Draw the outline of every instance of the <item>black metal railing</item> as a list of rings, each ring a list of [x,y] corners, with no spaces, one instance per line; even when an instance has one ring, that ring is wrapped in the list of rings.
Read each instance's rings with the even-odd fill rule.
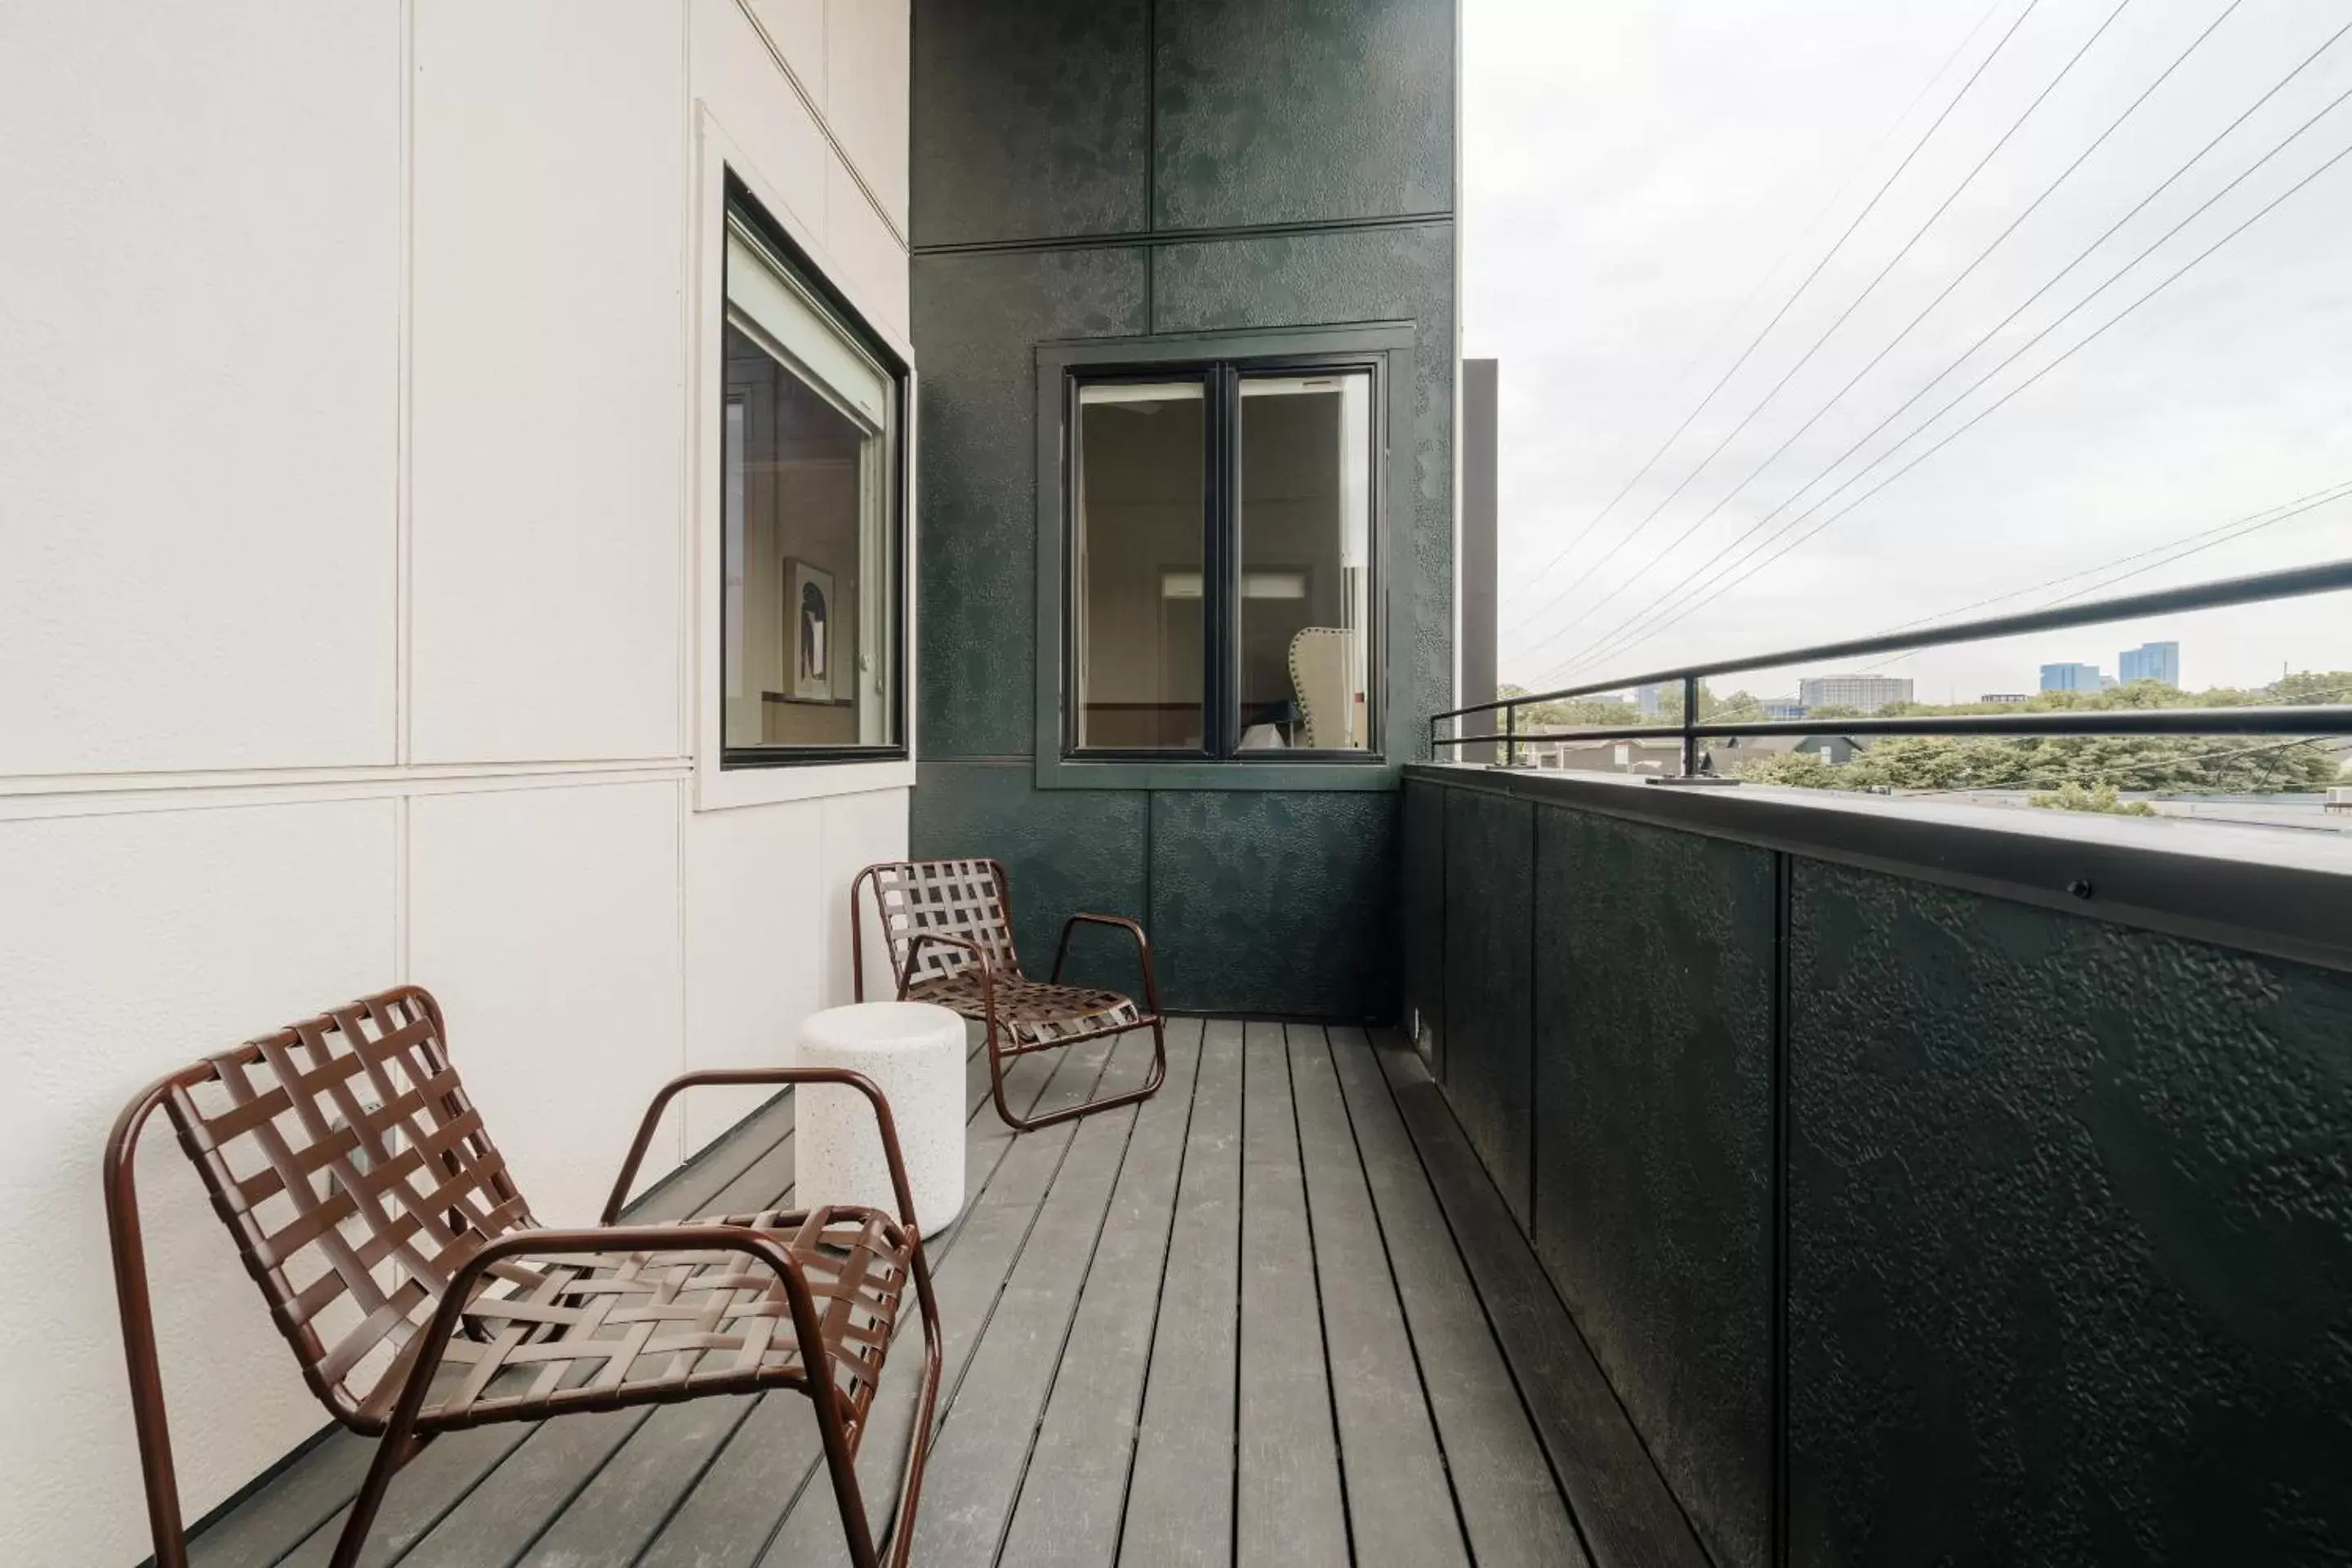
[[[2019,635],[2352,590],[2352,559],[2324,564],[1905,632],[1896,632],[1504,698],[1433,714],[1430,721],[1431,751],[1487,742],[1501,746],[1504,766],[1517,765],[1518,748],[1532,741],[1608,741],[1679,736],[1683,779],[1700,777],[1700,742],[1716,737],[1777,735],[2332,735],[2352,732],[2352,704],[2039,710],[2020,713],[1836,717],[1788,720],[1703,721],[1699,713],[1701,683],[1711,677],[1925,648]],[[1678,683],[1683,711],[1678,724],[1581,727],[1522,732],[1518,710],[1532,705]],[[1504,717],[1500,731],[1440,736],[1441,723],[1496,711]]]

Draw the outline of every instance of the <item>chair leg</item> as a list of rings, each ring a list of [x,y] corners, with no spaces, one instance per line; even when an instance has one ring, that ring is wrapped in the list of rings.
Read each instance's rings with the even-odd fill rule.
[[[916,1521],[927,1460],[937,1419],[937,1394],[942,1373],[942,1347],[927,1263],[922,1259],[917,1237],[917,1293],[924,1340],[924,1368],[915,1418],[906,1451],[898,1503],[890,1528],[888,1568],[907,1568],[914,1540]]]
[[[822,1447],[835,1495],[848,1556],[854,1568],[880,1568],[856,1469],[854,1453],[841,1418],[838,1402],[828,1386],[812,1386],[810,1395],[819,1427]]]
[[[1154,1035],[1154,1060],[1146,1082],[1139,1088],[1033,1117],[1020,1117],[1011,1110],[1004,1094],[1003,1057],[999,1050],[995,1030],[992,1024],[988,1039],[992,1091],[1000,1118],[1017,1131],[1026,1131],[1141,1101],[1153,1096],[1164,1083],[1166,1066],[1164,1022],[1156,1013],[1149,1022]]]
[[[388,1489],[391,1479],[421,1447],[409,1429],[400,1426],[395,1414],[394,1426],[380,1438],[362,1488],[351,1505],[351,1510],[331,1557],[330,1568],[357,1568],[361,1552]]]

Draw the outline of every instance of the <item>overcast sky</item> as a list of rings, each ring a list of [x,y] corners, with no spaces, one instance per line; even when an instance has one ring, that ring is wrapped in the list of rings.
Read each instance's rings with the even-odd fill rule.
[[[2352,556],[2352,157],[2346,157],[1936,455],[1852,508],[1871,487],[2096,330],[2259,209],[2352,145],[2352,100],[2338,106],[2102,292],[2099,286],[2352,85],[2349,33],[1852,458],[1833,460],[2025,301],[2352,17],[2352,1],[2088,0],[1465,0],[1465,353],[1501,360],[1501,679],[1536,689],[1880,630],[2013,594],[1970,615],[2025,609],[2153,561],[2090,568],[2339,486],[2347,497],[2114,585],[2108,595]],[[1916,679],[1922,701],[2033,689],[2041,662],[2076,659],[2116,672],[2117,650],[2154,637],[2181,641],[2183,684],[2262,684],[2283,668],[2352,668],[2352,594],[1918,654],[1883,666]],[[2178,68],[1907,335],[1897,336],[2178,58]],[[2089,302],[1906,446],[1895,442],[2086,298]],[[1766,695],[1794,691],[1794,672],[1726,679]],[[1622,499],[1610,504],[1695,408],[1698,416]],[[1785,314],[1710,401],[1705,397],[1784,306]],[[1846,489],[1837,487],[1890,447],[1894,455]]]

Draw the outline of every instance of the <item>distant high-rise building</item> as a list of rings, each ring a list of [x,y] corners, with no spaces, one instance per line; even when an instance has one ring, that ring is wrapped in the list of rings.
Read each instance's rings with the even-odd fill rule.
[[[1763,718],[1774,721],[1790,721],[1802,719],[1807,710],[1801,701],[1790,698],[1760,699],[1757,705]]]
[[[1867,713],[1897,703],[1912,702],[1915,684],[1911,679],[1863,674],[1850,674],[1802,679],[1800,682],[1799,703],[1808,710],[1824,707],[1849,707]]]
[[[1647,718],[1656,717],[1662,712],[1663,700],[1662,697],[1663,688],[1658,682],[1639,686],[1636,689],[1636,706],[1641,716]]]
[[[2101,673],[2096,666],[2078,663],[2052,663],[2041,667],[2041,689],[2045,692],[2061,691],[2096,691],[2101,689]]]
[[[2139,648],[2124,650],[2119,656],[2119,674],[2123,684],[2143,679],[2153,679],[2176,688],[2179,683],[2179,644],[2176,641],[2144,643]]]

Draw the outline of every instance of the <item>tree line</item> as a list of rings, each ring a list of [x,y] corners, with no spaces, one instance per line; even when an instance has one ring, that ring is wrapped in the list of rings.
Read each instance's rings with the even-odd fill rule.
[[[1841,766],[1808,751],[1738,758],[1737,746],[1715,744],[1715,763],[1734,776],[1780,785],[1883,791],[2023,789],[2038,791],[2034,803],[2067,809],[2132,812],[2116,791],[2168,791],[2234,794],[2313,791],[2336,782],[2340,763],[2326,738],[2228,737],[1983,737],[1895,736],[1877,739]],[[2352,700],[2352,670],[2303,671],[2260,689],[2217,687],[2190,692],[2149,679],[2095,692],[2042,692],[2021,703],[1895,704],[1878,710],[1885,715],[1909,716],[2310,704]],[[1616,698],[1546,702],[1520,710],[1518,733],[1593,727],[1680,726],[1683,692],[1671,686],[1661,692],[1661,712],[1646,719],[1633,703]],[[1761,710],[1761,701],[1742,689],[1717,697],[1703,685],[1698,694],[1700,721],[1728,722]],[[1808,718],[1861,717],[1855,709],[1811,709]],[[1498,696],[1524,695],[1522,689],[1503,685]]]

